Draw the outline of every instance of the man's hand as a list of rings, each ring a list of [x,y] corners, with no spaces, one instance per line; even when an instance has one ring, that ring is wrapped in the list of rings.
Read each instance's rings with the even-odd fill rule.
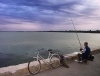
[[[84,49],[80,48],[80,51]]]

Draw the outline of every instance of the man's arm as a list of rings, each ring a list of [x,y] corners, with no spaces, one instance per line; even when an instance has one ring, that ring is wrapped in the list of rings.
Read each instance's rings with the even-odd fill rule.
[[[86,52],[86,49],[80,49],[81,52],[84,53]]]

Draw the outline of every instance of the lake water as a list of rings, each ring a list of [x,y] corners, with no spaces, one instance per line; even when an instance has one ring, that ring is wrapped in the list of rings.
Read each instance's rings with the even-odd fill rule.
[[[28,62],[31,58],[31,57],[36,56],[35,54],[36,50],[34,49],[42,49],[40,48],[48,49],[52,49],[56,51],[54,52],[58,52],[59,50],[59,53],[64,54],[70,53],[74,52],[79,51],[80,46],[78,42],[77,37],[75,33],[68,33],[52,32],[0,32],[0,67],[3,67],[11,65],[16,65],[22,63]],[[89,48],[90,46],[91,50],[95,49],[100,48],[100,34],[88,33],[78,33],[80,40],[82,44],[83,47],[83,44],[86,40],[89,44]],[[40,54],[46,58],[47,56],[47,51],[45,50],[41,51],[40,50]]]

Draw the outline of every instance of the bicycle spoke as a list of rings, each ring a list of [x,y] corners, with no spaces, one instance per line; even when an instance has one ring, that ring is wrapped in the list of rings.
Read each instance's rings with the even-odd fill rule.
[[[31,74],[35,74],[39,72],[41,67],[40,65],[40,61],[33,59],[28,63],[28,69]]]
[[[50,61],[52,66],[52,67],[56,68],[59,67],[60,63],[60,59],[58,55],[53,55],[55,56],[52,56]]]

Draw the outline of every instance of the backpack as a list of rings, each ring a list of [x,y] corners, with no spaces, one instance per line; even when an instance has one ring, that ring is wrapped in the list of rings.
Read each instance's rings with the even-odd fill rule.
[[[94,55],[89,54],[88,59],[88,60],[93,61],[94,57]]]

